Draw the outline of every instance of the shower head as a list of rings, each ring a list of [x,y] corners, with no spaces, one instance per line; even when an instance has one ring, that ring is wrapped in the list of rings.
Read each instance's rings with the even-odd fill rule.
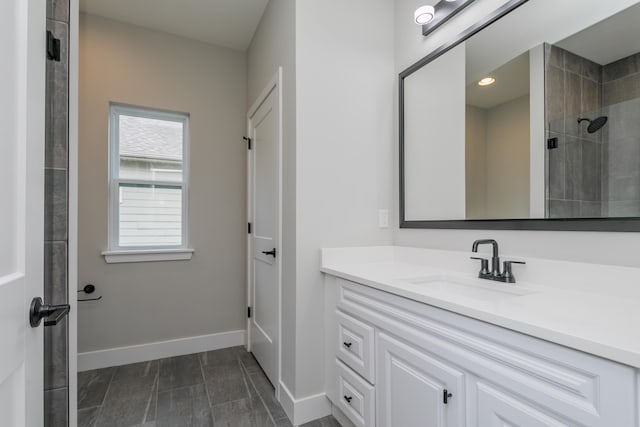
[[[597,118],[592,120],[591,119],[583,118],[578,118],[578,123],[585,121],[589,122],[589,124],[587,130],[590,134],[594,133],[601,129],[607,122],[609,117],[605,116],[601,116]]]

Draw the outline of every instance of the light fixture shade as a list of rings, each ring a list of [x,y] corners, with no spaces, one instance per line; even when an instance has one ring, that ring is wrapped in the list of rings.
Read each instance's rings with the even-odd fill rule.
[[[431,21],[432,21],[435,16],[435,10],[433,6],[428,5],[424,5],[415,10],[414,17],[415,23],[418,25],[422,25],[426,24]]]

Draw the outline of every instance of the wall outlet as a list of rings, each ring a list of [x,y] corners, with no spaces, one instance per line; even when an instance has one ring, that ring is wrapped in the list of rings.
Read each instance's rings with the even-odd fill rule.
[[[389,213],[388,209],[380,209],[378,212],[378,218],[379,228],[389,228]]]

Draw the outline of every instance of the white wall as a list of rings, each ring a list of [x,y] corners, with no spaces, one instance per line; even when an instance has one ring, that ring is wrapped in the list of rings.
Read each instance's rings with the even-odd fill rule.
[[[430,220],[465,219],[465,104],[457,101],[465,98],[465,45],[461,44],[447,54],[441,57],[404,79],[404,101],[405,105],[404,128],[405,220]],[[445,80],[447,85],[437,84]],[[437,116],[437,125],[432,125]]]
[[[632,266],[640,266],[640,239],[636,233],[572,232],[503,231],[463,230],[412,230],[395,228],[394,244],[411,246],[457,250],[470,250],[473,240],[481,238],[495,238],[500,242],[502,252],[525,257],[537,257]],[[412,11],[423,2],[418,0],[396,0],[396,26],[395,30],[396,62],[396,71],[400,71],[426,55],[432,50],[470,25],[485,13],[504,3],[504,0],[479,0],[431,36],[424,39],[412,21]],[[571,20],[562,25],[545,25],[540,27],[551,32],[550,39],[561,37],[560,32],[564,32],[568,35],[579,29],[581,22],[592,20],[594,16],[605,16],[603,10],[617,11],[636,2],[629,0],[619,0],[604,2],[590,0],[586,8],[583,1],[578,8],[568,2],[561,7],[573,7]],[[397,156],[396,156],[394,177],[397,177]],[[397,144],[397,137],[393,144]]]
[[[264,13],[247,53],[247,67],[248,105],[251,106],[276,72],[280,65],[283,69],[283,218],[282,266],[283,288],[282,311],[282,380],[289,390],[294,391],[295,381],[296,309],[296,145],[296,127],[295,92],[296,84],[295,53],[295,2],[288,0],[270,0]]]
[[[296,2],[296,89],[297,123],[296,132],[297,202],[296,341],[296,398],[324,392],[322,365],[323,361],[323,283],[320,268],[320,247],[387,244],[391,243],[391,230],[378,228],[378,208],[392,209],[391,160],[396,149],[392,129],[393,83],[393,2],[389,0],[325,0]]]
[[[246,147],[241,138],[245,130],[246,98],[245,57],[243,53],[91,16],[82,16],[80,28],[79,185],[79,206],[78,279],[80,288],[87,283],[94,283],[103,299],[95,303],[80,303],[78,310],[78,351],[82,352],[236,330],[245,329],[245,247],[246,219],[245,213]],[[191,135],[191,161],[189,210],[190,244],[196,251],[191,261],[120,264],[106,264],[100,253],[107,248],[108,182],[108,101],[113,101],[190,113]]]

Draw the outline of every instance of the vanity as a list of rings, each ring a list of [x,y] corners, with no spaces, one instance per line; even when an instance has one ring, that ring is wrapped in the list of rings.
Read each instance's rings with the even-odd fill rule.
[[[369,247],[362,248],[323,249],[321,269],[325,274],[325,367],[327,396],[348,421],[342,423],[362,427],[463,426],[580,426],[639,427],[640,348],[639,281],[640,269],[531,259],[515,273],[518,279],[516,285],[478,279],[478,264],[468,258],[477,254],[401,247]]]
[[[640,269],[540,259],[503,257],[509,263],[501,265],[496,244],[491,255],[482,246],[492,240],[482,240],[468,246],[474,253],[400,247],[322,249],[321,271],[325,274],[325,390],[343,425],[362,427],[450,426],[455,427],[513,427],[564,426],[640,427]],[[633,0],[584,1],[508,0],[492,11],[476,9],[476,22],[398,74],[398,224],[401,229],[492,230],[640,232],[640,14],[640,2]],[[469,10],[487,2],[471,0],[455,5],[440,1],[435,10]],[[422,27],[424,37],[438,38],[428,24]]]

